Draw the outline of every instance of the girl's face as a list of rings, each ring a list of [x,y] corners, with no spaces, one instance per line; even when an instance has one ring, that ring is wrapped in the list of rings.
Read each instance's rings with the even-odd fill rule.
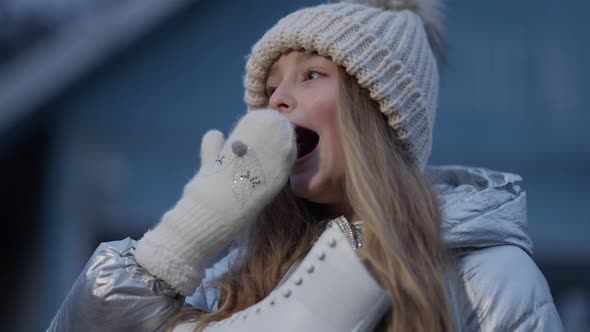
[[[292,51],[281,56],[270,69],[266,84],[270,107],[279,111],[283,114],[295,125],[297,137],[298,149],[297,160],[290,176],[290,185],[293,191],[297,196],[313,202],[338,205],[344,202],[344,156],[336,122],[339,85],[338,67],[328,58],[313,53],[300,51]]]

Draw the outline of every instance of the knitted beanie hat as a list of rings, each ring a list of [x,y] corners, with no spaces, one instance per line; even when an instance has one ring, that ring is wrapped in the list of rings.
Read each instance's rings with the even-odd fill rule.
[[[432,143],[432,131],[436,113],[439,78],[437,60],[433,51],[441,46],[440,15],[435,5],[426,0],[358,0],[320,5],[299,10],[283,18],[262,37],[253,47],[247,62],[244,81],[245,91],[245,101],[250,109],[266,107],[269,103],[265,87],[267,74],[274,61],[289,50],[302,50],[311,51],[330,58],[336,64],[345,68],[348,74],[356,78],[359,84],[370,92],[371,98],[377,101],[381,111],[387,116],[389,124],[395,131],[410,159],[423,170],[430,154]]]

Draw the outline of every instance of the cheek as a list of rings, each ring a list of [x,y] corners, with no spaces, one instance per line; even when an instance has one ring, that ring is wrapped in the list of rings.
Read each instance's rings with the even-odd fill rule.
[[[331,137],[336,132],[337,126],[337,110],[335,98],[328,96],[330,95],[329,91],[322,91],[322,93],[315,94],[307,98],[308,104],[305,108],[308,112],[308,116],[314,128],[320,136],[326,136]]]
[[[324,165],[321,165],[325,172],[328,177],[335,179],[339,179],[343,176],[344,172],[344,153],[342,147],[341,141],[338,135],[337,128],[334,127],[330,134],[332,134],[326,142],[326,150],[321,162]]]
[[[309,107],[317,121],[325,125],[329,123],[336,123],[337,107],[337,96],[334,90],[330,88],[324,88],[316,91],[312,95],[308,96],[308,100],[310,104]]]
[[[331,140],[337,135],[337,106],[336,97],[331,89],[321,89],[321,91],[317,91],[314,95],[308,97],[309,105],[306,109],[309,110],[309,115],[315,128],[322,137],[325,136]]]
[[[320,156],[321,168],[331,176],[339,177],[341,175],[343,167],[343,154],[342,145],[337,124],[337,111],[336,106],[332,103],[326,103],[320,107],[316,108],[317,112],[315,115],[315,122],[321,142],[320,151]]]
[[[308,112],[307,116],[314,128],[320,136],[320,166],[322,177],[339,178],[343,170],[343,153],[337,123],[337,99],[336,88],[331,86],[324,86],[324,88],[315,90],[313,94],[308,95],[305,99],[307,103],[305,108]]]

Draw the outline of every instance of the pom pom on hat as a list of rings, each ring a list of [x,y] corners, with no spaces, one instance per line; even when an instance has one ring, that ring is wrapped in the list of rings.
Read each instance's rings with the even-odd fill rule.
[[[416,0],[343,0],[339,2],[348,3],[353,3],[389,10],[401,10],[408,9],[412,10],[417,8],[424,1]]]
[[[435,55],[440,62],[444,62],[446,47],[446,34],[444,26],[444,21],[441,9],[443,2],[442,0],[341,0],[340,3],[346,3],[357,4],[394,11],[410,10],[422,18],[427,35],[429,43]]]

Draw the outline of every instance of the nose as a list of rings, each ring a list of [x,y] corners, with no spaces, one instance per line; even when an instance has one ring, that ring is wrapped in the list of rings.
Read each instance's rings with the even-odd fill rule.
[[[269,107],[277,110],[282,113],[286,113],[290,112],[294,110],[296,106],[296,100],[294,96],[291,88],[286,84],[282,84],[277,86],[275,90],[272,94],[269,100]]]

